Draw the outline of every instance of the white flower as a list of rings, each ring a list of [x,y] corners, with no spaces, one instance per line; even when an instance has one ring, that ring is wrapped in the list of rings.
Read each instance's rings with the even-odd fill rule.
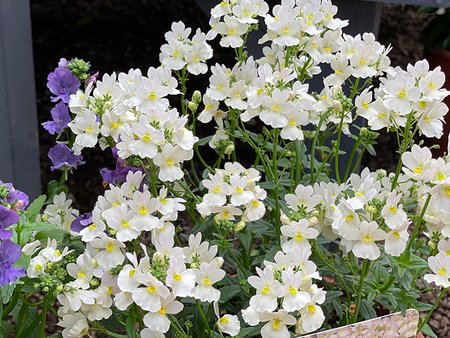
[[[97,238],[91,241],[90,243],[93,248],[100,249],[104,249],[97,253],[94,257],[98,264],[107,269],[113,268],[123,263],[125,259],[125,257],[121,249],[126,247],[123,243],[116,239],[107,237],[105,234],[101,238]]]
[[[235,173],[234,175],[230,176],[230,185],[231,203],[236,206],[240,206],[249,202],[254,198],[254,192],[246,190],[248,182],[246,177],[241,177]]]
[[[273,271],[267,267],[263,270],[257,267],[256,271],[259,277],[253,276],[248,277],[248,283],[256,289],[256,295],[252,296],[250,300],[250,306],[254,309],[259,312],[271,312],[275,310],[278,304],[277,299],[280,294],[281,286],[279,282],[274,278]]]
[[[424,278],[427,283],[432,283],[434,282],[436,286],[440,286],[446,288],[450,286],[450,280],[449,282],[450,274],[450,256],[447,256],[445,252],[440,252],[435,256],[429,257],[428,260],[429,267],[433,272],[435,274],[425,274]]]
[[[280,294],[283,299],[282,307],[289,312],[297,311],[304,307],[310,300],[310,296],[308,292],[305,292],[300,289],[302,283],[303,275],[301,271],[295,272],[291,267],[286,271],[282,271],[282,280],[283,284],[281,288],[281,294]]]
[[[86,252],[77,258],[76,263],[71,263],[67,264],[67,273],[76,280],[70,283],[68,285],[78,288],[85,289],[89,289],[91,280],[93,276],[94,265],[92,259],[89,254]]]
[[[301,317],[298,322],[298,331],[301,333],[305,333],[315,331],[321,327],[325,319],[323,311],[317,304],[322,304],[325,300],[325,293],[322,289],[318,289],[315,284],[311,290],[311,302],[306,305],[300,312]]]
[[[174,294],[170,294],[160,300],[160,308],[156,311],[152,311],[146,314],[143,319],[144,323],[149,329],[160,333],[164,333],[168,331],[170,327],[170,321],[166,315],[174,315],[182,311],[184,305],[180,302],[175,300]]]
[[[32,258],[27,268],[27,276],[30,278],[35,278],[45,273],[45,269],[47,262],[44,257],[43,257],[39,255],[33,258]]]
[[[131,125],[132,130],[135,140],[128,142],[128,149],[135,155],[137,155],[143,158],[154,158],[158,152],[156,146],[164,143],[164,137],[163,133],[150,125],[150,120],[144,116],[139,119],[139,122],[136,122]]]
[[[295,188],[295,194],[286,194],[285,199],[289,207],[296,211],[303,210],[306,212],[312,211],[315,207],[322,199],[320,195],[314,193],[313,186],[304,186],[300,184]]]
[[[129,210],[127,204],[121,204],[120,206],[109,209],[103,212],[103,216],[108,224],[109,227],[117,231],[116,235],[115,235],[118,240],[122,242],[126,242],[135,239],[140,235],[140,231],[132,228],[129,221],[133,218],[134,214],[131,210]]]
[[[281,227],[281,233],[290,239],[286,242],[282,246],[284,252],[288,252],[296,247],[303,250],[310,247],[308,240],[316,238],[319,234],[319,231],[311,227],[309,221],[305,219],[302,219],[297,222],[293,220],[289,225],[285,225]]]
[[[353,235],[349,237],[350,240],[359,241],[354,245],[352,250],[356,257],[372,260],[377,259],[380,255],[380,250],[376,243],[376,241],[384,240],[387,234],[382,230],[378,228],[378,224],[374,221],[370,222],[362,221],[359,226],[359,229]]]
[[[387,226],[391,229],[396,229],[403,225],[407,220],[407,215],[403,208],[401,204],[399,206],[398,204],[402,196],[401,192],[398,195],[395,191],[391,191],[388,195],[385,205],[381,211],[381,215],[384,219]]]
[[[262,100],[262,104],[263,108],[259,116],[262,121],[266,124],[274,128],[281,128],[286,127],[288,123],[288,119],[286,115],[293,111],[295,106],[294,106],[293,102],[289,101],[290,94],[288,90],[281,91],[277,88],[275,88],[271,96],[265,96]]]
[[[248,25],[244,23],[240,23],[236,17],[232,16],[224,16],[224,22],[220,22],[215,26],[214,30],[218,32],[218,33],[222,35],[222,39],[220,41],[220,45],[224,47],[238,48],[243,45],[244,40],[240,37],[245,34],[248,29]]]
[[[149,273],[138,276],[138,281],[147,287],[138,287],[132,291],[132,297],[136,304],[144,310],[148,311],[153,312],[159,311],[161,307],[161,298],[166,298],[169,296],[170,292],[166,286],[161,282],[159,281]]]
[[[75,154],[80,155],[82,148],[90,148],[94,147],[97,143],[97,137],[100,131],[99,124],[97,120],[97,116],[93,112],[88,110],[83,110],[80,114],[76,116],[74,120],[68,124],[73,133],[77,135],[75,141],[73,148]]]
[[[162,181],[167,181],[172,182],[183,178],[184,174],[181,168],[180,163],[190,158],[187,151],[183,150],[180,146],[173,146],[169,144],[165,144],[162,149],[162,152],[155,156],[154,162],[160,169],[158,176]]]
[[[195,288],[193,292],[193,297],[203,302],[211,302],[218,301],[220,297],[220,291],[214,288],[213,285],[224,278],[226,274],[224,270],[218,268],[217,263],[213,261],[209,263],[202,262],[199,269],[194,269],[196,280],[198,284]]]
[[[214,301],[213,305],[215,314],[218,319],[217,323],[218,329],[219,327],[220,332],[229,334],[229,335],[234,337],[238,335],[240,331],[240,323],[238,318],[236,315],[232,315],[226,314],[221,317],[219,311],[218,303]]]
[[[73,314],[66,314],[59,320],[58,325],[64,328],[62,334],[64,338],[75,338],[82,337],[88,334],[89,326],[87,322],[86,318],[83,314],[79,313],[75,313]]]
[[[209,179],[203,180],[202,183],[203,186],[208,189],[208,193],[204,195],[203,200],[206,204],[213,206],[220,206],[226,204],[227,196],[230,190],[228,184],[224,183],[223,176],[221,173],[216,173],[213,175],[209,173]]]
[[[157,227],[159,223],[158,218],[152,215],[158,208],[159,204],[157,199],[152,197],[149,191],[147,190],[143,192],[137,191],[133,192],[132,200],[129,200],[128,203],[135,216],[129,221],[129,224],[132,229],[139,231],[149,231]]]
[[[431,165],[432,154],[430,150],[426,147],[422,148],[415,144],[412,147],[410,152],[404,152],[401,158],[404,165],[403,170],[408,177],[418,180],[425,180],[429,178]]]
[[[425,136],[430,138],[434,137],[437,138],[441,138],[443,134],[443,126],[444,118],[448,112],[448,108],[446,104],[440,102],[436,102],[429,110],[422,114],[418,122],[418,126],[422,132]]]
[[[128,264],[123,267],[119,274],[117,279],[117,283],[121,291],[131,292],[138,287],[141,283],[137,280],[138,266],[137,258],[136,254],[126,253],[128,259],[133,265]]]
[[[260,318],[262,322],[268,322],[261,328],[261,334],[262,338],[289,338],[291,335],[288,329],[287,330],[287,325],[294,325],[296,322],[295,317],[291,315],[285,310],[280,310],[276,312],[266,312],[260,314]]]
[[[196,279],[195,274],[191,269],[187,269],[183,261],[178,259],[179,260],[171,260],[171,264],[168,270],[165,283],[172,289],[174,296],[179,297],[185,297],[189,295],[195,286]]]
[[[406,247],[407,242],[409,238],[408,229],[410,222],[406,221],[405,223],[387,233],[385,241],[385,245],[384,245],[386,253],[390,254],[390,255],[398,257],[402,254]]]

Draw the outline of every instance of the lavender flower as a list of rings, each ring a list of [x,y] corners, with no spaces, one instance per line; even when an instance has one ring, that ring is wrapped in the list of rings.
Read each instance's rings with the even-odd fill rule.
[[[100,173],[103,179],[105,186],[111,183],[117,186],[120,185],[126,181],[126,177],[129,172],[133,172],[142,171],[142,168],[135,167],[127,165],[126,161],[118,157],[117,152],[117,148],[113,147],[112,150],[113,156],[116,160],[116,169],[112,170],[105,168],[101,169]]]
[[[2,205],[0,205],[0,240],[5,240],[11,238],[13,234],[12,230],[6,230],[8,227],[16,223],[20,220],[20,218],[16,211],[8,208]]]
[[[25,277],[24,268],[18,268],[13,266],[19,259],[21,255],[21,247],[14,243],[9,240],[0,241],[0,287],[11,283],[17,281],[18,278]]]
[[[48,155],[52,162],[53,166],[50,167],[52,171],[60,169],[64,170],[77,168],[77,166],[85,163],[81,155],[75,155],[73,151],[68,147],[64,144],[57,144],[49,150]]]
[[[76,93],[80,86],[80,81],[71,71],[66,68],[56,68],[53,72],[48,75],[47,80],[47,86],[50,90],[52,94],[57,95],[51,99],[54,103],[60,99],[65,103],[68,103],[70,99],[70,95]]]
[[[87,213],[77,217],[71,224],[71,231],[78,232],[79,232],[83,229],[91,224],[92,224],[92,213]]]
[[[71,120],[69,112],[67,105],[60,101],[51,111],[51,115],[53,120],[42,123],[42,126],[52,135],[60,133],[66,128],[67,128],[68,124]]]
[[[61,68],[67,68],[68,63],[67,59],[63,58],[60,58],[59,62],[58,63],[58,67]]]

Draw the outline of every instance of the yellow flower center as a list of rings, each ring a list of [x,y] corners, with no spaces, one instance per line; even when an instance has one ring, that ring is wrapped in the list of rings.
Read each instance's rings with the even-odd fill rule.
[[[270,287],[269,286],[265,286],[261,291],[262,294],[265,295],[269,294],[270,290]]]
[[[446,177],[444,173],[440,172],[437,174],[437,180],[441,181],[445,179]]]
[[[346,216],[345,215],[345,220],[346,222],[350,222],[354,220],[354,216],[350,214]]]
[[[121,125],[118,123],[114,123],[111,125],[111,129],[116,129]]]
[[[262,88],[258,88],[257,91],[257,95],[262,95],[260,94],[264,91],[263,90]]]
[[[279,112],[281,108],[279,104],[274,104],[276,105],[273,105],[272,109],[273,111],[278,113]]]
[[[396,239],[400,239],[400,237],[401,237],[399,232],[395,231],[394,233],[393,231],[393,235]]]
[[[393,206],[392,205],[389,209],[390,212],[394,214],[397,212],[397,208]]]
[[[150,294],[152,294],[156,292],[156,290],[155,286],[151,285],[147,287],[147,292]]]
[[[159,311],[160,314],[162,315],[166,315],[166,310],[163,308],[162,307]]]
[[[307,308],[308,308],[308,312],[311,312],[309,313],[314,314],[316,312],[316,308],[313,304],[309,304]]]
[[[229,320],[228,318],[224,316],[225,317],[220,318],[219,322],[221,323],[219,324],[226,324],[230,321]]]
[[[280,326],[281,321],[279,319],[275,319],[273,320],[272,329],[277,331],[278,329],[279,331],[281,324]]]
[[[82,271],[77,274],[77,278],[80,279],[86,276],[85,272],[83,271]]]
[[[290,120],[289,123],[291,126],[296,126],[297,124],[298,123],[294,120]]]
[[[61,256],[61,253],[59,249],[56,249],[55,252],[56,256]]]
[[[106,247],[106,251],[108,252],[112,252],[114,248],[114,246],[112,242],[108,242],[107,246]]]
[[[373,242],[373,239],[371,235],[370,234],[366,234],[363,239],[366,244],[369,244]]]
[[[112,294],[113,290],[114,289],[110,286],[108,286],[106,292],[107,290],[107,294],[110,295]]]
[[[141,208],[140,206],[139,212],[142,216],[143,215],[147,214],[147,210],[143,205]]]
[[[180,274],[176,273],[173,274],[173,279],[177,281],[179,281],[183,278],[182,277]]]
[[[439,269],[437,273],[438,275],[443,276],[446,274],[446,269],[443,267]]]
[[[299,233],[296,234],[295,239],[297,242],[302,242],[304,238],[303,234],[299,232]]]
[[[259,206],[259,201],[257,200],[253,200],[251,203],[254,208],[255,206],[255,208]]]
[[[43,267],[41,264],[37,264],[36,263],[35,268],[37,271],[42,271]]]
[[[149,99],[152,101],[156,100],[157,96],[155,92],[154,93],[153,91],[149,93]]]
[[[243,187],[238,186],[236,189],[236,193],[241,194],[245,191],[241,188]]]
[[[202,282],[203,285],[208,287],[211,286],[212,282],[211,284],[211,280],[207,277],[205,277]]]
[[[166,160],[166,162],[167,166],[171,167],[174,166],[175,163],[174,162],[172,159],[170,159]]]
[[[126,220],[122,220],[121,225],[123,226],[121,227],[127,228],[131,227],[130,226],[129,222]]]
[[[147,134],[146,134],[142,136],[142,141],[146,143],[150,141],[151,139],[151,137]]]
[[[284,27],[283,32],[283,34],[287,34],[286,35],[290,33],[288,32],[290,32],[288,27]]]
[[[446,256],[450,256],[450,250],[446,250],[448,251],[445,251]]]
[[[423,173],[423,168],[422,166],[418,166],[414,168],[414,172],[415,174],[419,174]]]
[[[445,192],[447,196],[450,196],[450,186],[448,186],[444,189],[444,193]]]
[[[289,291],[291,295],[296,295],[297,293],[297,289],[291,286],[289,290]]]
[[[219,186],[215,186],[213,190],[214,193],[219,193],[220,191],[220,187]]]
[[[129,277],[133,277],[135,275],[136,271],[137,270],[132,269],[134,270],[130,270],[129,273]]]
[[[97,224],[93,223],[87,228],[92,231],[93,230],[96,228],[96,225]]]
[[[428,104],[427,103],[426,101],[420,101],[418,102],[419,108],[424,109],[426,108]]]
[[[405,98],[407,94],[405,90],[402,90],[398,92],[397,95],[399,98]]]
[[[369,104],[368,103],[364,103],[363,105],[362,103],[362,107],[365,109],[368,109],[369,108]]]

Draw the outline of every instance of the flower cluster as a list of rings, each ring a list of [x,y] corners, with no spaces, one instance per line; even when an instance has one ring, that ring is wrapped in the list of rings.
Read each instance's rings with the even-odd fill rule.
[[[356,99],[355,104],[357,108],[356,113],[368,120],[368,124],[373,130],[388,129],[404,127],[414,118],[418,121],[417,126],[426,137],[434,137],[441,138],[443,134],[443,117],[448,113],[448,107],[441,101],[450,93],[443,87],[446,77],[439,67],[430,71],[428,62],[424,60],[408,66],[406,71],[397,67],[388,71],[386,77],[380,79],[382,85],[373,93],[366,88]]]
[[[321,279],[316,266],[309,258],[311,254],[311,249],[297,247],[277,252],[275,256],[275,262],[264,262],[265,269],[256,268],[258,276],[252,276],[247,279],[250,285],[256,289],[256,295],[250,298],[250,306],[242,311],[244,321],[253,327],[262,322],[268,322],[261,328],[261,337],[266,338],[274,337],[287,338],[291,336],[286,326],[296,325],[296,331],[300,334],[311,332],[320,328],[325,318],[320,306],[325,300],[325,291],[313,283],[313,279]]]
[[[82,60],[76,59],[69,62],[65,59],[61,59],[56,69],[48,75],[47,81],[47,86],[51,92],[56,97],[52,97],[52,102],[58,102],[51,111],[52,120],[42,123],[42,126],[52,135],[57,135],[59,138],[63,132],[67,129],[71,119],[68,107],[71,95],[77,92],[81,85],[80,78],[85,78],[90,66]],[[50,170],[63,170],[76,169],[78,165],[85,164],[81,155],[75,155],[73,151],[68,147],[66,143],[59,143],[50,149],[48,155],[53,165]],[[81,72],[77,72],[78,78],[74,71],[82,68]]]
[[[11,183],[4,183],[0,180],[0,286],[15,282],[19,278],[25,276],[23,268],[13,266],[20,259],[21,253],[21,247],[12,241],[13,231],[10,227],[19,222],[21,212],[28,206],[29,200],[27,194],[15,189]]]
[[[171,30],[164,35],[168,44],[161,45],[160,61],[163,66],[175,71],[181,70],[184,68],[191,74],[195,75],[204,74],[208,71],[208,67],[205,62],[213,57],[213,51],[211,47],[207,42],[207,36],[198,29],[190,40],[189,36],[191,33],[191,28],[185,26],[183,22],[172,23]]]
[[[256,184],[261,178],[260,174],[256,169],[252,168],[246,169],[239,163],[226,162],[223,169],[217,169],[214,174],[209,174],[209,179],[202,180],[202,185],[209,190],[203,197],[203,201],[197,205],[197,209],[203,217],[215,214],[214,220],[218,223],[225,221],[237,221],[235,217],[239,217],[243,221],[256,221],[264,216],[266,209],[263,201],[267,195],[266,191]]]

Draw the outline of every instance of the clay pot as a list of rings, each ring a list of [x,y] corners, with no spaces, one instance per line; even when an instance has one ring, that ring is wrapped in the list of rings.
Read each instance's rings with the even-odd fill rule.
[[[444,87],[448,90],[450,90],[450,51],[444,50],[437,50],[435,51],[427,52],[425,56],[428,61],[430,65],[430,69],[440,66],[442,70],[446,76],[446,81]],[[428,139],[424,137],[426,146],[431,146],[435,144],[439,144],[440,149],[433,149],[433,156],[442,156],[447,151],[448,137],[450,130],[450,112],[445,116],[444,133],[441,139],[432,138]],[[448,106],[450,111],[450,96],[445,98],[444,103]]]

